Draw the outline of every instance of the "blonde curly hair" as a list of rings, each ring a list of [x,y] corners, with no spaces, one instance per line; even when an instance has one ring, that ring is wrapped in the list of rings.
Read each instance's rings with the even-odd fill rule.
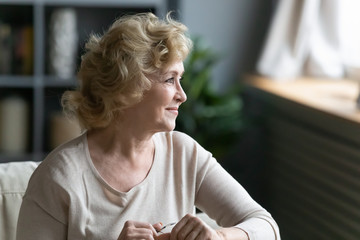
[[[143,13],[122,17],[115,21],[102,36],[91,35],[85,46],[86,52],[82,57],[82,61],[78,72],[79,88],[73,91],[67,91],[63,94],[61,102],[66,115],[70,117],[76,117],[84,129],[90,129],[106,127],[111,122],[126,108],[140,102],[145,91],[151,88],[151,82],[145,75],[160,72],[176,61],[185,60],[192,47],[192,42],[186,34],[187,27],[171,18],[170,13],[167,14],[165,20],[161,20],[151,13]]]

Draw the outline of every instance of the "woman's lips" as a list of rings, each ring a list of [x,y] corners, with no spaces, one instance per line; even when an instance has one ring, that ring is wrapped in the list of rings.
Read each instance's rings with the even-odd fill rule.
[[[176,107],[169,107],[171,108],[166,108],[166,110],[167,110],[174,114],[178,115],[178,108]]]

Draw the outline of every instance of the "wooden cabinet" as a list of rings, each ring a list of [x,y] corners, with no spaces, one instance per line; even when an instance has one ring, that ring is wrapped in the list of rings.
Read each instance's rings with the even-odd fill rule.
[[[261,77],[251,77],[246,88],[247,102],[254,118],[258,120],[259,126],[263,131],[262,140],[264,148],[258,151],[263,151],[266,164],[266,206],[278,223],[282,234],[282,239],[360,239],[360,230],[358,226],[360,217],[359,206],[360,193],[358,189],[360,184],[360,111],[355,104],[358,93],[358,83],[343,79],[339,80],[309,79],[298,79],[294,81],[277,82]]]

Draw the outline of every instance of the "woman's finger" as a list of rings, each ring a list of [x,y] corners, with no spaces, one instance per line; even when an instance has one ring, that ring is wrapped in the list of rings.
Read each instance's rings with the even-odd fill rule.
[[[118,239],[120,240],[139,239],[153,240],[154,239],[154,235],[152,231],[150,229],[142,228],[135,228],[131,227],[129,228],[124,228],[120,235]]]
[[[151,240],[155,239],[155,237],[153,233],[148,229],[140,229],[141,228],[137,229],[138,230],[132,232],[132,233],[126,236],[130,239],[144,239]]]
[[[157,235],[157,233],[154,227],[150,224],[141,222],[131,221],[126,221],[118,239],[121,240],[136,239],[140,239],[153,240]]]
[[[174,227],[171,233],[171,240],[176,240],[195,239],[205,227],[200,219],[192,215],[188,214],[180,220],[178,224]]]
[[[159,222],[154,224],[153,225],[153,226],[156,231],[157,232],[158,232],[162,229],[163,225],[161,222]]]
[[[151,230],[154,235],[158,234],[157,233],[157,232],[153,225],[148,223],[133,221],[131,221],[131,223],[135,228],[140,229],[147,229]]]
[[[171,234],[169,233],[166,233],[158,235],[155,239],[158,240],[170,240],[170,238]]]

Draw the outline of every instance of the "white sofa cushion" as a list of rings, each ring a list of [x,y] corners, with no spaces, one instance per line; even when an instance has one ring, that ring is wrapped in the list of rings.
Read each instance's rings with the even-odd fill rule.
[[[16,236],[16,228],[19,210],[22,202],[22,198],[24,194],[28,184],[29,179],[33,172],[39,164],[38,162],[33,162],[29,161],[27,162],[22,162],[0,163],[0,229],[0,239],[9,240],[15,240]]]

